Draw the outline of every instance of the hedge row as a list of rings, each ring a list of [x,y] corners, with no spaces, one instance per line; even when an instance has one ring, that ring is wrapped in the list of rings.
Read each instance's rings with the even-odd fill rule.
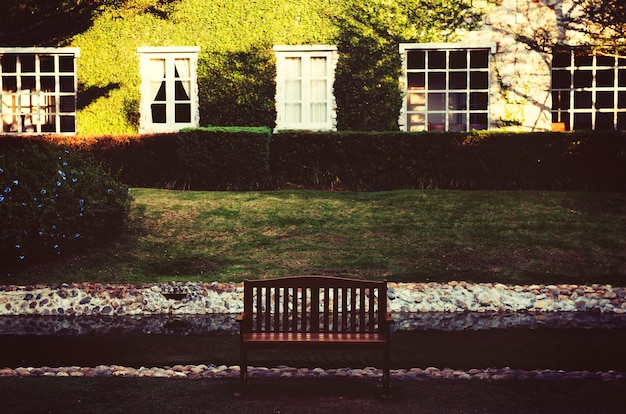
[[[123,182],[131,186],[200,190],[257,190],[291,188],[313,188],[358,191],[377,191],[404,188],[429,188],[485,190],[551,190],[626,191],[626,133],[613,132],[583,133],[516,133],[494,132],[485,133],[319,132],[285,132],[273,134],[267,128],[204,128],[184,131],[179,133],[138,136],[97,137],[81,146],[111,166]]]

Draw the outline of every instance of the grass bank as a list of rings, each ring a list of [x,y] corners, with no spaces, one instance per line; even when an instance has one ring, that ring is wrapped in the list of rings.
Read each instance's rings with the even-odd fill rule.
[[[68,283],[77,282],[126,283],[147,283],[163,281],[240,281],[246,278],[262,278],[301,274],[326,274],[407,282],[460,280],[517,284],[536,283],[608,283],[619,286],[626,284],[626,198],[625,194],[565,192],[521,192],[399,191],[371,193],[304,191],[248,192],[184,192],[149,189],[131,189],[134,198],[128,231],[115,244],[90,251],[86,254],[16,271],[4,280],[5,284]]]

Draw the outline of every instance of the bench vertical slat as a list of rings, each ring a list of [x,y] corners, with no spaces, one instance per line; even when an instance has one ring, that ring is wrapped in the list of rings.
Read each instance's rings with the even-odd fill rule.
[[[375,289],[370,287],[369,292],[369,297],[368,320],[368,332],[370,333],[374,333],[375,329]]]
[[[356,333],[356,295],[357,291],[356,287],[352,286],[352,288],[350,288],[350,332],[355,333]]]
[[[338,332],[339,318],[339,288],[335,286],[333,289],[333,332]]]
[[[257,301],[256,305],[255,326],[255,331],[260,332],[258,331],[262,331],[262,318],[263,314],[262,307],[262,289],[264,288],[259,287],[257,288],[256,289],[256,297]]]
[[[319,314],[319,287],[315,286],[311,288],[311,307],[310,328],[310,332],[315,333],[319,333],[320,329],[319,330],[320,325]]]
[[[364,287],[360,287],[359,290],[360,307],[359,318],[359,330],[362,334],[363,333],[365,332],[366,324],[366,308],[365,304],[366,294],[366,288]]]
[[[294,332],[298,332],[298,318],[299,314],[298,299],[298,289],[294,287],[293,289],[292,287],[293,293],[292,302],[293,314],[291,330],[289,331]]]
[[[290,290],[288,287],[284,287],[283,290],[283,331],[285,332],[289,332],[289,300]]]
[[[301,312],[301,316],[300,320],[301,324],[300,329],[301,327],[300,332],[305,333],[307,330],[307,299],[308,301],[307,289],[308,288],[304,287],[300,290],[302,291]]]
[[[280,300],[281,294],[280,296],[281,288],[279,287],[275,287],[274,290],[274,311],[273,315],[274,319],[273,323],[274,327],[274,332],[278,332],[280,329],[281,316],[280,309]]]
[[[271,302],[271,296],[272,290],[275,288],[271,287],[266,287],[265,290],[265,322],[263,331],[268,332],[272,331],[271,330],[271,307],[272,309]]]
[[[343,332],[347,332],[348,318],[348,291],[349,289],[345,287],[341,287],[342,297],[342,320],[341,331]]]
[[[329,320],[330,306],[329,289],[328,287],[324,287],[324,303],[323,307],[324,311],[323,320],[324,320],[323,324],[323,328],[324,332],[329,332]]]

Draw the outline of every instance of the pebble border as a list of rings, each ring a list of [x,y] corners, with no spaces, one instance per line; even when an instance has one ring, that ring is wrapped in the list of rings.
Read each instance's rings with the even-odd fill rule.
[[[0,369],[0,377],[103,377],[156,378],[206,379],[237,378],[240,372],[240,366],[177,365],[170,367],[133,368],[116,365],[101,365],[94,367],[80,367],[76,366],[52,368],[51,367],[29,368],[20,367],[15,369],[8,368]],[[424,369],[418,368],[390,370],[392,380],[423,380],[436,379],[459,380],[490,380],[494,381],[509,380],[590,380],[617,381],[626,379],[626,373],[611,371],[605,372],[548,370],[517,370],[506,368],[471,369],[467,371],[442,368],[429,367]],[[249,367],[249,377],[272,377],[291,378],[314,377],[324,378],[333,377],[348,377],[380,379],[382,375],[382,370],[371,367],[360,369],[343,368],[326,370],[319,368],[310,369],[279,366],[274,368],[256,367]]]
[[[152,314],[186,315],[195,314],[236,314],[243,310],[243,284],[231,283],[205,283],[173,282],[142,286],[90,284],[65,284],[53,286],[0,286],[0,315],[102,315],[106,316]],[[580,286],[576,285],[533,285],[515,286],[488,283],[474,284],[463,282],[443,283],[388,283],[388,306],[391,313],[444,312],[577,312],[626,313],[626,288],[603,285]]]

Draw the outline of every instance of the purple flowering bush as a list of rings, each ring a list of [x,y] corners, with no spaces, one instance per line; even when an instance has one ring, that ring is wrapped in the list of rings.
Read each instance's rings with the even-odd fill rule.
[[[35,138],[1,137],[0,142],[0,255],[1,259],[0,268],[4,272],[16,267],[78,252],[92,246],[112,240],[121,233],[126,224],[131,198],[127,187],[117,181],[96,161],[75,148]]]

